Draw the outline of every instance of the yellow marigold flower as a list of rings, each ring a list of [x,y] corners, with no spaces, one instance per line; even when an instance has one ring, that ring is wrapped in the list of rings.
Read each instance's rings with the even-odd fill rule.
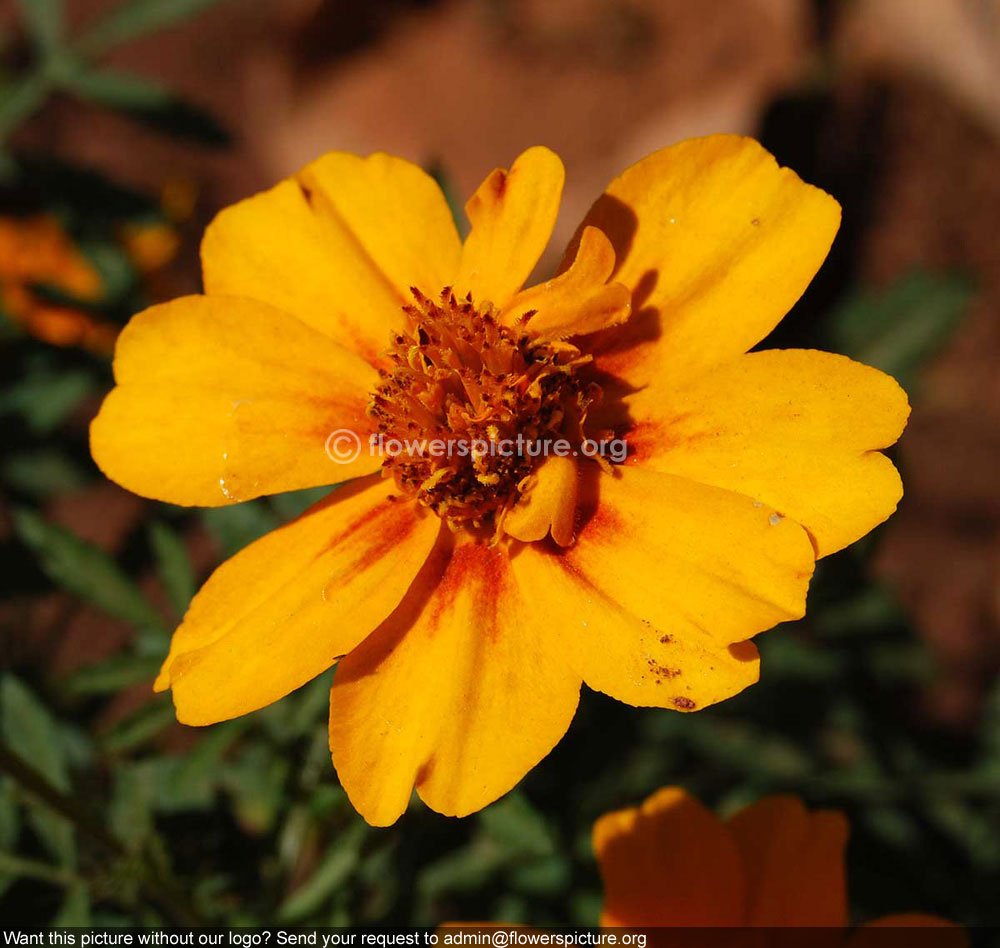
[[[814,560],[859,538],[892,512],[902,492],[898,475],[879,450],[895,442],[908,416],[907,398],[891,378],[839,356],[809,351],[746,352],[788,312],[822,262],[839,224],[839,206],[743,137],[717,136],[680,143],[649,156],[616,179],[588,213],[553,280],[521,290],[552,234],[563,183],[563,164],[549,149],[530,148],[507,170],[494,170],[465,206],[473,228],[463,244],[438,185],[418,167],[389,155],[328,154],[272,189],[221,212],[201,246],[206,294],[151,308],[134,318],[117,343],[114,388],[92,426],[92,453],[106,474],[137,493],[178,504],[220,506],[271,493],[356,479],[219,568],[197,596],[178,631],[155,687],[172,690],[180,721],[204,726],[272,703],[338,662],[331,695],[330,740],[334,765],[355,807],[373,824],[390,824],[404,811],[414,785],[428,805],[445,814],[470,814],[505,793],[558,742],[575,714],[581,682],[631,704],[693,710],[737,694],[759,677],[754,634],[802,614]],[[332,465],[324,442],[339,431],[453,443],[564,439],[577,448],[611,430],[632,445],[627,464],[555,455],[379,456],[360,445]]]
[[[117,332],[114,327],[80,308],[48,300],[34,290],[38,286],[48,286],[82,302],[95,302],[101,299],[103,288],[99,274],[74,245],[58,221],[49,214],[30,217],[0,217],[0,306],[11,320],[42,341],[61,346],[80,346],[101,352],[110,352]]]
[[[681,788],[667,786],[651,796],[639,807],[605,814],[594,826],[593,842],[603,880],[605,901],[601,917],[601,925],[631,927],[789,927],[846,929],[849,923],[844,857],[849,825],[840,811],[808,810],[796,796],[766,796],[724,822]],[[872,936],[872,928],[956,927],[944,919],[916,912],[886,916],[837,941],[852,948],[888,943]],[[941,943],[965,945],[964,933],[955,930],[956,940]]]

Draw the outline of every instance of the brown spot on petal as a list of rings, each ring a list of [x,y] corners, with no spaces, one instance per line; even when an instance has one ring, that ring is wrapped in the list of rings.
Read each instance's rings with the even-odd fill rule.
[[[506,171],[501,170],[496,174],[492,182],[494,194],[497,200],[502,200],[506,192],[508,185],[509,176]]]
[[[697,706],[695,702],[689,698],[682,696],[672,698],[673,704],[674,704],[677,709],[688,711],[695,709]]]
[[[650,658],[647,663],[651,671],[659,678],[667,680],[675,678],[681,675],[680,669],[672,669],[662,665]]]

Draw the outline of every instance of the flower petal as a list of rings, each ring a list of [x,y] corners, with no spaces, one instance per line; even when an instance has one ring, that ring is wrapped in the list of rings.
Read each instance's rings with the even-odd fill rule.
[[[568,558],[533,546],[520,551],[513,561],[514,570],[524,583],[530,582],[540,608],[552,616],[559,616],[568,658],[589,687],[634,706],[664,707],[681,711],[693,711],[732,697],[759,680],[759,655],[751,641],[732,644],[718,641],[701,629],[686,623],[681,633],[675,621],[669,634],[628,610],[570,566]]]
[[[357,356],[292,317],[254,300],[220,297],[186,297],[148,309],[134,317],[119,337],[114,363],[117,387],[109,394],[91,427],[91,449],[98,466],[114,481],[143,496],[183,505],[221,506],[266,494],[338,482],[375,471],[381,462],[366,447],[370,423],[365,413],[369,392],[378,381],[374,370]],[[327,437],[337,429],[347,429],[358,436],[356,459],[337,465],[326,452]]]
[[[363,640],[399,603],[430,553],[440,529],[440,521],[408,502],[392,499],[393,482],[373,476],[336,490],[297,519],[252,544],[217,569],[194,600],[174,638],[156,686],[159,691],[171,686],[180,722],[201,725],[236,717],[272,703],[324,671]]]
[[[443,532],[439,547],[397,611],[339,665],[331,692],[330,745],[337,773],[355,808],[373,825],[390,825],[404,812],[415,784],[426,805],[443,814],[461,816],[477,811],[508,791],[549,752],[567,730],[577,705],[580,680],[569,668],[558,636],[553,634],[551,618],[539,612],[531,593],[515,581],[504,549],[463,541]]]
[[[808,811],[797,797],[771,795],[736,813],[727,823],[739,847],[747,885],[747,925],[763,927],[844,927],[848,922],[844,860],[844,852],[848,835],[848,824],[843,815],[834,811]]]
[[[602,926],[641,927],[733,926],[744,923],[744,882],[736,846],[723,824],[705,806],[679,788],[664,788],[646,800],[640,808],[617,811],[602,816],[593,827],[593,843],[604,885],[605,903],[600,922]]]
[[[572,458],[550,455],[540,464],[534,473],[535,481],[502,520],[503,530],[510,536],[526,542],[542,540],[551,532],[556,543],[564,547],[570,545],[573,539],[577,494],[577,464]]]
[[[813,564],[812,546],[801,527],[748,498],[683,479],[632,468],[617,468],[615,474],[581,480],[581,523],[575,544],[559,554],[526,548],[513,559],[515,573],[536,576],[533,592],[545,614],[564,613],[568,653],[589,686],[632,704],[694,710],[734,694],[757,680],[757,650],[745,640],[783,620],[801,617]]]
[[[826,256],[839,225],[840,207],[829,195],[802,182],[791,170],[779,167],[772,156],[753,140],[727,134],[685,141],[653,153],[622,173],[592,207],[581,227],[596,226],[610,238],[619,264],[613,278],[633,290],[632,316],[626,326],[609,334],[597,364],[637,388],[662,375],[687,379],[713,365],[749,350],[781,320],[805,289]],[[566,264],[574,256],[575,238],[567,253]]]
[[[620,283],[606,283],[615,264],[614,250],[605,235],[594,227],[587,227],[583,231],[575,260],[569,269],[553,279],[521,291],[503,314],[504,323],[514,325],[529,312],[535,313],[526,320],[526,328],[537,339],[554,340],[591,333],[617,325],[627,320],[630,314],[631,292]]]
[[[206,293],[248,296],[272,304],[292,314],[370,360],[376,357],[402,322],[401,307],[410,301],[409,286],[415,286],[433,296],[455,279],[461,244],[447,203],[434,179],[410,162],[378,152],[366,158],[333,151],[270,190],[223,210],[208,228],[201,248]]]
[[[626,399],[635,428],[627,438],[638,464],[755,497],[807,527],[814,540],[818,556],[828,555],[864,535],[893,512],[903,490],[892,462],[878,452],[898,439],[909,413],[906,395],[890,376],[837,355],[805,350],[768,350],[741,356],[682,387],[662,380]]]
[[[529,276],[549,241],[557,216],[564,180],[564,170],[560,158],[547,148],[535,146],[521,154],[509,170],[497,169],[490,174],[465,206],[472,227],[462,249],[456,293],[463,296],[470,292],[476,303],[491,302],[497,309],[503,309]]]

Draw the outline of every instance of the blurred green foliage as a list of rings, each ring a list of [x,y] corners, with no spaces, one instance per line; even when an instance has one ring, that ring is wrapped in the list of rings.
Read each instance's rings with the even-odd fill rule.
[[[834,313],[831,320],[832,336],[836,350],[893,375],[908,392],[912,392],[918,381],[920,366],[950,338],[973,295],[971,280],[958,276],[943,276],[913,271],[881,291],[866,291],[849,296]]]
[[[165,87],[138,76],[101,67],[99,60],[116,47],[188,19],[192,15],[217,4],[221,0],[124,0],[102,19],[87,28],[79,37],[69,37],[66,27],[66,10],[62,0],[17,0],[23,23],[36,52],[32,68],[17,77],[7,77],[0,87],[0,150],[18,126],[42,107],[50,95],[61,91],[124,112],[176,135],[190,137],[207,145],[227,144],[228,134],[211,115],[178,97]],[[3,162],[9,171],[13,164],[9,154]]]

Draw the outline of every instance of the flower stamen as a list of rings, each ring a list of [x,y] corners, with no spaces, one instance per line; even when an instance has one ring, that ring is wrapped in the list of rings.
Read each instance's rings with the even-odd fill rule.
[[[600,397],[600,387],[579,377],[578,370],[592,359],[565,341],[539,340],[524,329],[525,316],[513,327],[502,324],[491,304],[458,298],[448,286],[435,301],[411,287],[414,303],[403,308],[407,328],[395,335],[385,355],[389,362],[367,408],[383,439],[393,439],[406,449],[383,460],[383,474],[393,476],[400,488],[437,513],[453,529],[496,530],[504,511],[516,503],[545,452],[544,444],[562,439],[576,446],[584,440],[583,426],[589,409]]]

